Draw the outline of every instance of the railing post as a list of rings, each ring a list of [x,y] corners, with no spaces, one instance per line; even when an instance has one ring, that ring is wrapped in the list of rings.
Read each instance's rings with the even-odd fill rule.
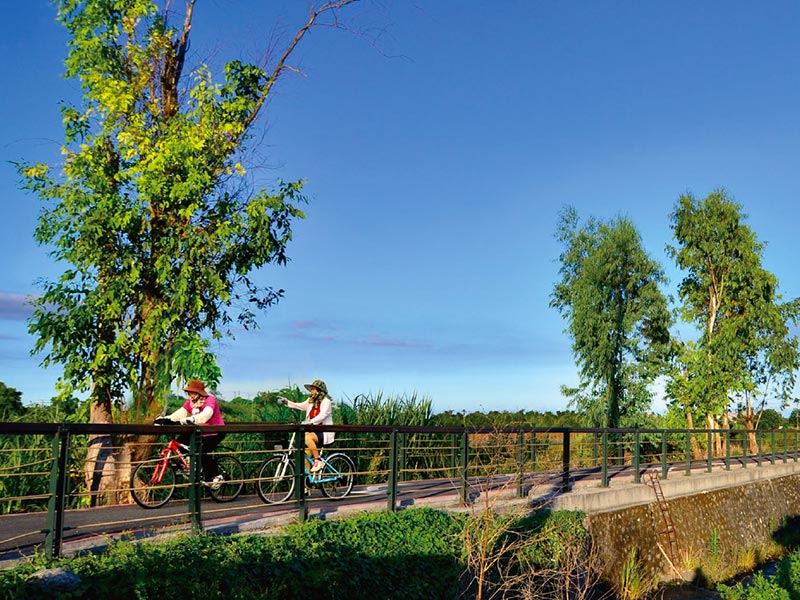
[[[189,514],[191,525],[191,530],[193,534],[197,534],[202,533],[203,529],[202,514],[202,480],[203,476],[202,471],[201,455],[202,449],[202,438],[199,427],[195,427],[190,438],[190,475],[189,498]]]
[[[521,499],[524,495],[524,487],[523,483],[524,473],[524,433],[520,430],[517,434],[516,452],[517,468],[517,497]]]
[[[295,439],[295,445],[296,449],[294,458],[295,470],[295,499],[298,512],[298,518],[301,523],[306,521],[308,517],[308,512],[306,500],[306,469],[305,446],[305,430],[301,423],[297,429]]]
[[[570,472],[570,457],[571,451],[570,447],[571,437],[571,429],[566,429],[563,434],[562,472],[561,493],[569,492]]]
[[[608,431],[604,430],[601,436],[601,448],[602,452],[601,473],[601,487],[609,487],[608,468]]]
[[[668,449],[667,432],[665,429],[662,433],[662,448],[661,457],[662,479],[666,480],[668,476]]]
[[[640,468],[640,431],[637,429],[634,434],[634,454],[633,459],[634,479],[634,483],[641,483]]]
[[[763,437],[758,430],[756,432],[757,457],[757,463],[760,468],[763,463]]]
[[[798,462],[798,441],[800,437],[800,431],[795,430],[795,439],[793,456],[794,458],[794,462]]]
[[[726,453],[725,464],[725,470],[729,471],[731,467],[731,432],[729,428],[725,432]]]
[[[743,450],[743,468],[747,468],[748,459],[749,431],[745,430],[743,433],[743,442],[742,446]]]
[[[770,431],[770,441],[771,445],[770,462],[771,465],[774,465],[776,461],[775,440],[776,437],[774,429]]]
[[[62,424],[55,435],[52,443],[53,459],[50,477],[50,497],[48,501],[48,508],[47,531],[45,539],[45,551],[47,559],[59,558],[61,555],[64,525],[64,513],[67,491],[67,480],[69,449],[69,429],[67,425]]]
[[[387,489],[387,509],[391,512],[395,512],[397,508],[397,486],[398,478],[397,474],[398,464],[398,432],[396,428],[393,428],[390,434],[389,463],[389,479]]]
[[[783,431],[783,463],[785,464],[787,463],[788,445],[788,432],[785,428]]]
[[[685,458],[686,460],[685,475],[691,475],[691,430],[686,430]]]
[[[459,464],[460,457],[460,449],[461,445],[458,434],[451,434],[451,467],[453,471],[454,477],[459,477],[460,463]]]
[[[398,482],[405,480],[404,473],[406,469],[406,446],[407,434],[398,431],[398,468],[397,477]]]
[[[459,472],[461,483],[461,501],[463,505],[467,506],[469,502],[468,465],[469,451],[469,436],[466,428],[461,435],[461,441],[460,474]]]
[[[707,461],[706,472],[710,473],[712,472],[713,450],[713,434],[712,430],[708,430],[707,435]]]
[[[536,437],[536,433],[534,430],[531,434],[531,453],[532,469],[532,473],[535,473],[537,469],[537,452]]]

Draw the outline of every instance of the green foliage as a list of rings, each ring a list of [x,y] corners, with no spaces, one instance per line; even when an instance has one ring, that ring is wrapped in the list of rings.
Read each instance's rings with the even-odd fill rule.
[[[208,341],[230,334],[234,322],[248,329],[257,326],[255,311],[275,304],[284,292],[257,284],[248,274],[268,264],[284,265],[294,222],[304,216],[298,206],[305,201],[300,182],[277,182],[273,190],[254,189],[243,165],[250,129],[283,65],[270,74],[256,66],[234,61],[227,65],[220,84],[203,64],[184,70],[192,13],[177,28],[168,21],[177,14],[150,0],[87,2],[56,0],[57,13],[69,36],[66,74],[80,85],[83,95],[80,105],[62,108],[65,133],[63,170],[40,164],[17,164],[23,187],[38,195],[44,202],[36,231],[36,241],[50,248],[52,257],[67,266],[56,281],[44,281],[29,327],[45,365],[62,364],[64,369],[60,384],[64,394],[91,389],[96,402],[106,403],[134,390],[131,415],[152,417],[174,378],[196,377],[212,385],[222,377]]]
[[[581,546],[588,537],[588,533],[584,525],[585,514],[578,511],[556,511],[542,510],[520,520],[517,529],[536,535],[536,543],[529,546],[526,551],[529,559],[532,564],[540,568],[558,568],[564,561],[566,554],[576,546]]]
[[[432,401],[425,397],[420,398],[416,394],[384,397],[383,393],[379,391],[377,394],[359,394],[349,404],[352,411],[351,415],[355,420],[348,424],[367,425],[389,425],[422,426],[430,425],[432,417]]]
[[[582,425],[580,415],[572,411],[542,412],[529,410],[507,411],[498,411],[494,410],[486,412],[478,411],[467,413],[459,413],[450,410],[434,414],[429,425],[447,427],[469,427],[486,428],[519,427],[525,426],[537,428],[568,427],[578,427]]]
[[[777,582],[785,589],[790,590],[792,600],[796,600],[800,599],[800,552],[797,551],[784,558],[780,561],[776,575]]]
[[[734,586],[719,585],[717,589],[722,600],[789,600],[793,598],[788,591],[779,585],[774,578],[767,578],[761,573],[757,573],[749,583],[739,583]]]
[[[779,412],[771,408],[767,408],[761,412],[760,416],[758,419],[758,428],[766,430],[773,429],[780,429],[784,424],[785,420]]]
[[[550,305],[558,310],[567,321],[573,352],[580,370],[580,388],[562,390],[570,399],[570,403],[592,419],[589,425],[608,427],[627,426],[632,418],[649,410],[651,397],[648,387],[665,369],[672,351],[672,342],[669,331],[672,321],[665,296],[660,289],[666,279],[660,266],[648,256],[643,247],[639,233],[630,220],[620,217],[606,223],[591,219],[581,227],[575,208],[568,207],[562,212],[557,237],[564,248],[559,258],[561,278],[554,286]]]
[[[25,410],[21,400],[23,394],[15,389],[6,385],[6,384],[0,381],[0,421],[11,421],[24,414]]]
[[[770,395],[784,402],[791,397],[795,382],[795,371],[800,363],[798,337],[791,332],[791,324],[797,324],[800,311],[800,298],[784,302],[778,292],[778,279],[761,265],[763,245],[744,221],[741,206],[720,189],[700,201],[689,194],[680,197],[671,216],[675,246],[668,246],[667,251],[686,274],[679,286],[681,318],[699,328],[699,338],[696,343],[685,345],[667,390],[684,412],[718,415],[727,409],[730,395],[743,397],[752,415],[751,397],[760,394],[764,403]]]
[[[460,595],[460,575],[463,568],[457,558],[459,520],[444,513],[426,509],[413,509],[394,513],[364,514],[354,518],[329,521],[314,521],[288,528],[284,535],[227,537],[201,536],[147,544],[113,543],[104,553],[60,560],[57,564],[73,571],[81,578],[82,586],[61,598],[103,598],[134,599],[161,598],[256,599],[317,598],[321,599],[374,597],[431,598],[454,599]],[[24,577],[40,565],[25,565],[0,573],[0,597],[10,598],[30,592]]]
[[[627,558],[622,566],[619,585],[619,595],[622,600],[639,600],[654,587],[654,582],[647,579],[642,571],[642,567],[637,556],[637,551],[634,546],[630,551]]]

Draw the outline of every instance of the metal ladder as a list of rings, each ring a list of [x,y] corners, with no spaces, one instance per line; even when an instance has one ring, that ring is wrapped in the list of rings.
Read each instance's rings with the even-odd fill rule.
[[[678,550],[675,527],[670,513],[669,506],[666,500],[661,487],[658,475],[655,472],[651,471],[647,473],[650,480],[650,484],[654,490],[665,527],[657,533],[661,536],[666,536],[667,541],[666,552],[670,561],[675,565],[678,554]]]

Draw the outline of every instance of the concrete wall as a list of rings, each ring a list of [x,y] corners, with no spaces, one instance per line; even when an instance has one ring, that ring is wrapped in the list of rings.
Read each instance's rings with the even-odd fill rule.
[[[800,516],[800,463],[788,463],[698,475],[671,474],[669,479],[660,482],[674,527],[677,550],[674,568],[666,557],[670,554],[663,516],[653,488],[648,484],[621,483],[610,488],[589,488],[577,489],[553,499],[553,508],[557,510],[581,510],[587,513],[588,526],[596,543],[606,575],[610,581],[619,581],[620,571],[632,548],[636,548],[637,558],[645,576],[665,580],[682,578],[692,579],[695,575],[692,570],[702,557],[704,565],[716,559],[725,568],[742,561],[747,550],[775,547],[776,533],[788,518]],[[749,555],[758,559],[759,553]]]

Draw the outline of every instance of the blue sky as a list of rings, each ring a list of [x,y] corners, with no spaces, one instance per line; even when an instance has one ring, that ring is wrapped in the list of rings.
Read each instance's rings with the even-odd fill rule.
[[[304,178],[310,201],[306,220],[296,225],[289,266],[265,270],[258,279],[287,291],[282,303],[262,316],[260,329],[215,346],[224,375],[219,389],[225,399],[324,378],[335,399],[349,399],[360,393],[417,394],[432,398],[434,410],[558,410],[567,407],[558,387],[578,382],[564,321],[548,304],[558,270],[559,247],[554,237],[560,209],[573,204],[582,218],[627,216],[636,224],[652,257],[664,264],[673,294],[681,277],[663,251],[671,236],[668,217],[678,197],[687,190],[701,197],[722,186],[743,205],[750,226],[765,243],[764,265],[778,276],[784,298],[800,296],[800,274],[795,267],[800,113],[800,38],[797,34],[800,4],[786,1],[559,2],[530,0],[367,0],[349,14],[353,25],[381,33],[373,42],[338,31],[313,31],[293,58],[306,74],[281,80],[261,123],[263,137],[253,156],[259,182]],[[0,241],[0,381],[21,391],[26,403],[50,399],[58,371],[40,369],[26,330],[23,297],[37,292],[36,278],[57,276],[61,270],[32,239],[40,201],[20,190],[10,160],[57,162],[62,139],[58,101],[78,98],[77,85],[62,78],[66,39],[47,0],[29,0],[6,7],[0,31],[4,93],[0,99],[0,214],[5,225]],[[226,59],[255,59],[271,37],[288,33],[303,15],[304,1],[199,0],[194,18],[192,60],[207,60],[216,71]]]

